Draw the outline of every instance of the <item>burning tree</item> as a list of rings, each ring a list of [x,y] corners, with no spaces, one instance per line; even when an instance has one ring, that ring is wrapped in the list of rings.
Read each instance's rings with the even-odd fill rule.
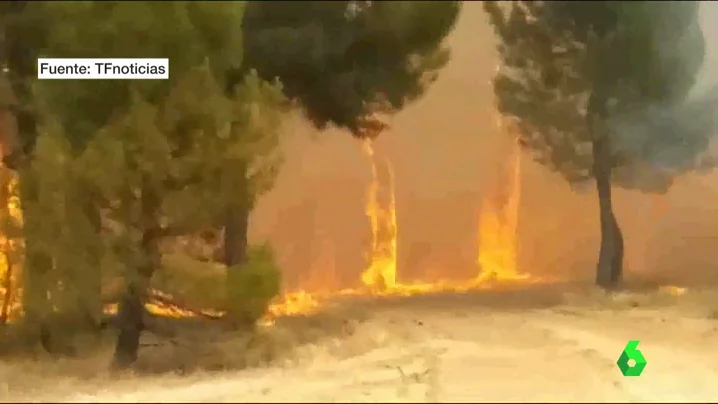
[[[715,125],[715,97],[688,97],[704,55],[704,38],[697,21],[699,2],[606,2],[582,3],[563,1],[518,1],[502,4],[488,0],[484,5],[499,40],[498,49],[501,65],[494,82],[499,111],[517,125],[520,143],[539,162],[558,172],[573,184],[595,179],[600,205],[601,243],[596,276],[597,285],[607,288],[616,286],[622,275],[623,239],[612,208],[611,189],[613,185],[649,192],[665,193],[677,173],[703,166],[708,162],[703,155]]]
[[[93,326],[101,306],[99,297],[100,269],[115,268],[123,275],[125,285],[119,309],[120,329],[114,361],[119,366],[129,365],[136,359],[147,285],[159,263],[159,239],[225,224],[226,267],[243,266],[245,259],[247,219],[256,195],[270,187],[279,162],[273,148],[286,97],[300,105],[314,124],[321,129],[330,123],[349,129],[356,137],[374,137],[386,126],[378,114],[396,112],[423,94],[450,56],[441,42],[453,27],[461,5],[458,1],[410,3],[336,2],[234,2],[221,5],[198,2],[160,3],[124,3],[10,2],[0,7],[4,55],[14,99],[5,106],[16,116],[18,139],[5,161],[19,173],[24,226],[22,236],[25,243],[24,294],[25,322],[37,329],[41,341],[54,335],[48,323],[56,315],[54,306]],[[71,57],[168,57],[173,65],[170,81],[36,81],[36,57],[44,55]],[[230,271],[230,283],[236,280],[243,283],[252,271]],[[284,86],[268,84],[279,78]]]
[[[242,55],[242,2],[215,4],[196,2],[172,3],[83,3],[37,2],[20,9],[12,23],[16,34],[41,19],[46,29],[39,40],[16,45],[32,55],[62,55],[66,57],[168,57],[171,61],[171,79],[160,81],[34,81],[34,69],[22,64],[25,53],[8,54],[16,94],[20,94],[17,110],[20,137],[26,146],[19,151],[26,157],[15,164],[21,174],[22,200],[25,218],[24,238],[35,243],[27,246],[26,255],[42,255],[45,259],[26,269],[30,279],[37,279],[35,299],[44,298],[27,306],[38,310],[37,322],[44,324],[53,306],[69,310],[77,306],[76,292],[85,290],[100,294],[98,257],[104,270],[113,269],[121,273],[125,284],[119,307],[119,333],[113,363],[122,368],[136,361],[149,282],[155,270],[161,265],[158,245],[161,238],[183,235],[215,226],[217,219],[232,206],[270,187],[278,162],[275,150],[283,100],[280,86],[263,81],[249,71],[237,77]],[[238,188],[234,182],[237,167],[246,167],[250,177]]]

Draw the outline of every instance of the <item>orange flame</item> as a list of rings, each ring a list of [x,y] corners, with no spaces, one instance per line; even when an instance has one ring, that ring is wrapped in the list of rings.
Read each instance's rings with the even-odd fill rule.
[[[479,248],[477,263],[481,271],[476,280],[477,284],[496,281],[512,281],[528,279],[529,275],[518,273],[517,252],[518,239],[517,235],[521,189],[520,183],[521,175],[520,151],[517,143],[513,149],[507,172],[510,172],[505,181],[499,181],[500,189],[504,191],[499,193],[498,198],[488,198],[484,200],[480,214],[478,238]]]
[[[19,246],[19,241],[9,239],[4,235],[0,235],[0,307],[0,315],[6,320],[13,320],[20,313],[19,294],[16,284],[19,276],[18,271],[19,262],[15,262],[11,257],[15,255],[14,252]],[[0,181],[0,187],[3,187],[0,193],[5,200],[1,202],[6,204],[4,209],[0,209],[2,216],[9,216],[9,218],[17,223],[21,223],[22,219],[22,214],[20,205],[20,201],[16,194],[16,190],[18,185],[18,180],[16,175],[4,166],[0,166],[0,175],[2,178]]]
[[[385,158],[385,165],[389,179],[388,194],[388,203],[383,205],[380,196],[380,183],[378,175],[376,156],[371,141],[366,141],[363,148],[371,163],[371,182],[368,189],[366,212],[370,222],[372,237],[371,249],[369,253],[369,266],[361,275],[361,281],[373,291],[378,292],[392,290],[397,287],[397,229],[394,172],[390,161]]]
[[[372,241],[368,254],[369,265],[361,275],[361,281],[367,289],[323,290],[312,293],[301,291],[285,294],[271,305],[262,324],[271,324],[275,318],[287,315],[304,314],[320,310],[328,300],[347,295],[380,294],[410,295],[443,291],[465,291],[495,284],[500,282],[525,281],[530,276],[519,273],[517,266],[517,240],[518,214],[521,194],[520,183],[521,171],[518,146],[514,149],[507,168],[507,178],[500,182],[502,194],[484,201],[480,212],[478,241],[479,247],[477,262],[482,272],[474,279],[459,283],[446,282],[401,284],[397,277],[397,224],[395,186],[395,174],[390,159],[379,160],[371,142],[363,143],[363,149],[370,161],[371,181],[367,191],[365,211],[368,218],[372,235]],[[197,314],[179,308],[149,303],[147,308],[157,314],[175,317],[193,316]],[[332,268],[331,255],[319,259]],[[386,184],[381,183],[382,173],[388,180]]]

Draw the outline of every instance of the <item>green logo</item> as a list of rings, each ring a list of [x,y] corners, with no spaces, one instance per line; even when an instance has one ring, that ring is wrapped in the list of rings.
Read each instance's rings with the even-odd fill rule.
[[[638,340],[630,340],[627,344],[617,362],[618,367],[624,376],[640,376],[647,364],[647,362],[641,351],[637,349],[639,342]]]

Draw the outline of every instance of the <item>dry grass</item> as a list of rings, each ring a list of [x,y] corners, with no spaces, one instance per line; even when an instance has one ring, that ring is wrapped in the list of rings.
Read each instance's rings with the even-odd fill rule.
[[[576,310],[594,309],[599,310],[624,311],[636,309],[651,309],[656,310],[669,309],[679,311],[688,316],[708,318],[712,316],[718,317],[718,289],[711,287],[697,287],[693,286],[683,287],[668,284],[655,280],[639,279],[630,280],[622,289],[615,292],[609,293],[594,287],[578,287],[568,288],[562,292],[565,302],[564,306]]]
[[[156,319],[152,322],[155,332],[147,331],[142,335],[140,358],[136,367],[136,375],[110,375],[108,367],[112,353],[112,334],[105,335],[98,348],[84,353],[81,358],[52,358],[38,349],[20,357],[7,358],[0,365],[0,394],[40,392],[50,379],[68,388],[80,389],[89,382],[96,384],[111,379],[115,382],[130,381],[136,376],[168,374],[173,375],[187,375],[193,373],[217,372],[271,366],[289,367],[313,358],[317,355],[337,355],[352,356],[377,347],[383,342],[375,339],[379,335],[369,330],[361,330],[367,318],[365,312],[352,305],[342,304],[311,316],[298,316],[279,318],[273,325],[261,326],[254,332],[232,331],[220,320],[180,319]],[[341,352],[333,348],[339,348],[337,341],[343,341]]]
[[[80,359],[51,359],[39,352],[33,358],[13,359],[0,364],[0,396],[51,400],[74,394],[94,395],[111,384],[113,392],[144,391],[142,400],[165,391],[174,391],[173,400],[181,400],[183,389],[196,385],[208,401],[215,390],[235,380],[243,380],[246,396],[270,398],[262,391],[272,385],[272,400],[280,400],[279,395],[284,394],[291,400],[291,391],[277,392],[278,378],[309,371],[315,363],[334,364],[324,370],[314,370],[314,376],[302,376],[307,384],[305,396],[318,397],[328,393],[326,400],[336,399],[336,390],[355,401],[364,401],[384,390],[391,401],[436,401],[446,387],[440,381],[454,376],[443,376],[443,359],[442,347],[451,339],[452,349],[477,349],[473,338],[456,340],[452,333],[473,333],[476,326],[488,344],[507,343],[515,334],[494,334],[479,323],[492,324],[499,328],[530,327],[525,321],[542,318],[577,325],[630,317],[641,327],[664,321],[657,317],[666,317],[669,324],[687,317],[705,320],[718,317],[718,291],[690,289],[679,295],[677,290],[658,285],[647,287],[631,285],[618,293],[606,294],[589,286],[554,285],[523,291],[490,291],[461,295],[421,296],[398,299],[355,299],[338,303],[314,315],[279,318],[274,325],[259,328],[254,334],[230,331],[221,321],[189,319],[182,320],[170,319],[158,320],[151,331],[144,334],[137,374],[111,375],[106,370],[111,354],[111,335],[107,335],[100,348]],[[546,333],[539,330],[525,332],[518,346],[531,346]],[[102,398],[129,402],[138,399],[128,393],[120,398]],[[330,382],[341,386],[329,392],[323,391]],[[287,383],[299,382],[296,376],[287,376]],[[679,321],[693,326],[690,319]],[[239,369],[255,369],[236,374]],[[46,395],[52,387],[52,397]]]
[[[315,344],[322,344],[330,339],[351,337],[358,324],[362,321],[361,313],[353,312],[351,308],[343,307],[308,316],[299,316],[280,318],[272,325],[259,327],[253,332],[230,331],[221,321],[201,321],[191,326],[176,329],[176,337],[162,338],[147,332],[143,342],[152,346],[144,348],[137,366],[138,371],[144,373],[163,373],[172,372],[184,374],[199,371],[225,371],[288,363],[297,359],[297,351]]]

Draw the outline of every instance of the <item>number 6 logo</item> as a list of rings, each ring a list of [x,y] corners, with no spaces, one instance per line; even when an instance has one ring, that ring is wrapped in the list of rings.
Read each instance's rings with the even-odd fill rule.
[[[624,376],[640,376],[647,364],[647,362],[641,351],[637,349],[639,342],[638,340],[630,340],[627,344],[617,362],[618,367]]]

